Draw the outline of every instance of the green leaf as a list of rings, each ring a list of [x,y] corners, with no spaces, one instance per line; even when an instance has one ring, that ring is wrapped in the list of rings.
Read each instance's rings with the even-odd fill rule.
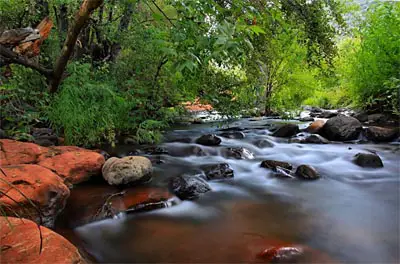
[[[266,34],[266,33],[260,26],[254,25],[249,28],[254,32],[254,33],[258,35],[261,34]]]

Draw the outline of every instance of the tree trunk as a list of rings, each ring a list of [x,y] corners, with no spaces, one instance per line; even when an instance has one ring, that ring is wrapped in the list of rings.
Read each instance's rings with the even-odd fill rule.
[[[265,115],[270,115],[272,111],[271,110],[270,103],[270,99],[272,92],[273,86],[271,82],[268,82],[267,85],[265,95]]]
[[[56,63],[54,70],[54,74],[50,84],[50,92],[56,92],[61,82],[63,73],[68,62],[74,50],[74,47],[77,40],[78,36],[82,29],[86,24],[89,19],[92,12],[100,6],[103,2],[103,0],[84,0],[79,10],[76,14],[74,24],[69,28],[65,42],[62,49],[61,54]]]

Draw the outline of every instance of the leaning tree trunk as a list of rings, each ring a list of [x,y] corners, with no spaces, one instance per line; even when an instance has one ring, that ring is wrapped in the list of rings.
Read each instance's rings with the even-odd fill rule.
[[[71,56],[74,50],[74,47],[77,40],[78,36],[82,29],[86,24],[89,19],[92,12],[100,6],[103,2],[103,0],[84,0],[78,12],[76,13],[75,18],[73,25],[69,28],[65,42],[62,49],[61,54],[57,61],[55,66],[54,71],[53,77],[50,84],[50,92],[56,92],[61,82],[64,71]]]

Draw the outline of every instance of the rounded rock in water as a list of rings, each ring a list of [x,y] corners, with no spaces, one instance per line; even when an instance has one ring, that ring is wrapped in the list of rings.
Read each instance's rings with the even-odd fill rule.
[[[103,178],[111,185],[118,185],[132,183],[151,176],[152,170],[153,170],[151,161],[148,158],[140,156],[128,156],[121,158],[116,158],[114,157],[107,160],[102,169]]]

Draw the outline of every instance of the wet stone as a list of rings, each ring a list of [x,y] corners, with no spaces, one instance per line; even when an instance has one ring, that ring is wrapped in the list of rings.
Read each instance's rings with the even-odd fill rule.
[[[234,132],[246,130],[244,128],[238,127],[232,127],[228,128],[230,127],[221,129],[217,130],[219,131],[230,131]]]
[[[312,117],[302,117],[304,118],[300,118],[299,121],[304,122],[310,122],[314,121],[314,118]]]
[[[252,152],[245,148],[241,147],[228,147],[230,148],[226,148],[222,149],[222,155],[227,158],[242,159],[252,159],[254,158],[254,154]]]
[[[146,154],[153,155],[168,154],[168,150],[164,147],[160,146],[148,146],[150,147],[146,147],[142,149]]]
[[[282,167],[277,166],[274,171],[274,176],[280,178],[292,178],[290,179],[296,178],[292,175],[292,171],[288,169],[286,169]]]
[[[368,153],[359,153],[354,156],[354,163],[361,167],[372,168],[380,168],[384,166],[382,161],[380,157],[376,154]]]
[[[291,137],[295,135],[299,132],[299,128],[298,125],[292,124],[285,124],[277,129],[272,135],[272,136],[279,137]]]
[[[192,139],[190,138],[175,138],[177,139],[172,139],[167,142],[169,142],[174,143],[172,142],[187,143],[191,143]]]
[[[207,179],[210,180],[219,180],[223,179],[232,178],[234,177],[234,172],[232,168],[226,163],[221,163],[219,164],[205,165],[201,167],[204,171]]]
[[[225,132],[220,134],[220,136],[227,138],[234,139],[241,139],[245,138],[245,134],[243,132],[237,131],[235,132]]]
[[[298,178],[306,180],[312,180],[319,179],[320,177],[319,173],[311,166],[307,165],[299,165],[301,166],[297,167],[295,174]]]
[[[342,141],[353,140],[357,139],[362,129],[361,123],[356,119],[352,117],[341,115],[332,118],[327,121],[323,127],[321,133],[323,136],[330,140],[337,141]]]
[[[277,167],[280,167],[285,169],[290,170],[293,168],[292,165],[286,162],[277,161],[273,160],[266,160],[262,161],[260,166],[264,168],[270,169],[274,171],[277,171]]]
[[[203,179],[204,175],[200,174],[182,174],[184,175],[177,176],[171,179],[169,184],[171,189],[179,199],[184,200],[194,200],[199,198],[203,194],[211,190],[211,188],[207,182]]]
[[[289,143],[294,143],[311,144],[328,144],[329,142],[330,141],[321,136],[317,134],[313,134],[303,137],[298,137],[290,139]]]
[[[261,140],[257,140],[252,143],[259,148],[268,148],[266,147],[270,148],[274,147],[274,145],[271,141],[264,139],[259,139]]]
[[[296,263],[301,259],[299,258],[303,255],[303,251],[301,248],[291,247],[272,247],[265,250],[258,255],[258,257],[264,260],[269,263]]]
[[[215,146],[219,145],[222,141],[221,138],[220,138],[215,135],[211,134],[206,134],[208,135],[204,135],[196,139],[196,143],[199,144],[207,146]]]
[[[369,127],[365,129],[365,134],[368,139],[373,141],[376,142],[389,142],[395,139],[399,134],[399,129],[397,128],[387,128],[372,126]]]

